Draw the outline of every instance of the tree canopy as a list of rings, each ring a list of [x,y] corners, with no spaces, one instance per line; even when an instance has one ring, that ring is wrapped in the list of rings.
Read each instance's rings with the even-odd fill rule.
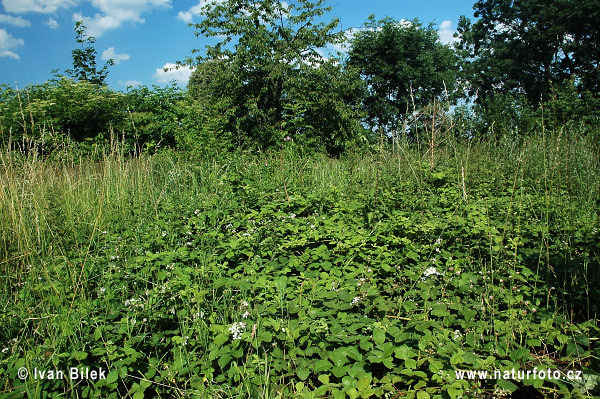
[[[263,145],[272,145],[290,134],[309,134],[308,130],[289,132],[290,120],[304,117],[311,105],[307,101],[308,88],[321,78],[320,68],[339,69],[332,75],[341,77],[343,72],[335,60],[327,59],[323,54],[323,50],[328,44],[340,42],[343,38],[343,33],[335,30],[339,22],[336,18],[326,22],[320,22],[331,7],[324,7],[325,0],[301,0],[286,2],[275,0],[258,0],[254,1],[229,0],[208,4],[203,11],[204,19],[195,26],[197,35],[204,35],[221,39],[219,43],[207,47],[203,55],[187,62],[197,66],[188,86],[191,93],[201,100],[221,107],[225,120],[222,127],[224,131],[238,136],[239,142],[249,141]],[[319,133],[324,136],[334,134],[333,130]],[[192,52],[196,54],[203,52],[197,49]],[[289,114],[292,109],[296,114]]]
[[[552,0],[541,2],[537,0],[479,0],[474,3],[476,22],[461,16],[458,30],[460,38],[458,47],[465,62],[465,78],[470,84],[470,93],[484,99],[495,93],[523,94],[534,105],[546,100],[554,85],[570,80],[582,91],[600,92],[600,8],[597,0]]]
[[[457,62],[452,49],[439,42],[437,31],[431,25],[424,28],[418,20],[408,21],[398,21],[388,17],[377,22],[372,15],[364,28],[358,32],[352,41],[349,53],[348,64],[358,69],[368,85],[368,94],[364,102],[368,125],[394,130],[408,113],[429,103],[454,87],[456,76]]]

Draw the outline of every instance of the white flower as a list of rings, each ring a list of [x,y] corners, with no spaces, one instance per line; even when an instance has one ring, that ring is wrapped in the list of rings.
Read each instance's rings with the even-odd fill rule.
[[[361,298],[360,297],[356,297],[351,301],[351,305],[354,305],[352,306],[356,305],[360,302]]]
[[[243,309],[249,307],[249,303],[247,301],[243,300],[242,302],[241,300],[240,307],[241,308]]]
[[[435,267],[429,267],[428,270],[427,268],[423,274],[424,275],[423,279],[425,279],[430,276],[435,275],[440,275],[440,274],[436,269]]]
[[[106,290],[106,288],[102,287],[100,289],[99,287],[99,292],[102,293],[104,293]]]
[[[202,212],[198,209],[196,209],[194,212],[195,215],[197,216]]]
[[[246,311],[242,314],[242,318],[246,319],[251,314],[247,311]]]
[[[454,333],[454,339],[456,340],[462,337],[462,333],[458,330],[455,330]]]
[[[232,333],[233,337],[231,337],[235,340],[240,340],[241,338],[242,333],[246,326],[246,323],[242,322],[235,322],[228,330]]]

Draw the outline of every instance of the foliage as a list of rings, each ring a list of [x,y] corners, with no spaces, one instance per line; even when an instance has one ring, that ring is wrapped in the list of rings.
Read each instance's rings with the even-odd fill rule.
[[[64,134],[78,141],[95,138],[99,135],[108,135],[110,129],[121,122],[125,116],[122,106],[122,95],[104,87],[100,87],[86,81],[74,81],[68,78],[58,76],[42,84],[31,86],[22,91],[11,89],[5,86],[2,95],[2,122],[5,133],[10,131],[13,139],[39,137],[43,135],[58,135]]]
[[[422,398],[505,397],[510,392],[555,398],[598,395],[598,307],[599,303],[598,161],[588,142],[574,139],[566,146],[558,135],[547,140],[535,139],[503,150],[485,143],[456,148],[434,171],[420,162],[421,154],[407,147],[400,154],[348,155],[337,160],[320,157],[299,158],[289,149],[258,157],[239,153],[190,161],[187,154],[169,152],[129,159],[110,153],[100,162],[49,163],[3,151],[0,186],[0,267],[6,286],[1,295],[0,367],[2,391],[15,396],[43,397],[65,394],[81,397],[331,397],[372,398],[400,396]],[[580,370],[584,379],[463,379],[455,371],[530,370]],[[69,367],[103,368],[105,380],[18,379],[18,369],[65,370]]]
[[[114,65],[114,60],[108,60],[104,67],[98,71],[96,64],[96,51],[94,47],[95,37],[86,35],[86,28],[82,21],[76,21],[74,29],[76,33],[76,41],[81,48],[77,48],[72,51],[73,69],[66,70],[66,73],[76,80],[89,82],[94,85],[102,86],[106,84],[106,78],[108,74],[108,67]]]
[[[522,140],[522,138],[535,132],[539,125],[536,113],[527,100],[524,95],[505,94],[499,93],[490,96],[476,104],[472,112],[475,124],[473,129],[480,139],[486,139],[497,140],[502,137],[510,138],[514,140]]]
[[[129,124],[130,139],[138,145],[144,145],[145,150],[152,152],[161,147],[174,147],[176,143],[176,138],[180,129],[183,119],[187,117],[185,102],[185,93],[175,85],[163,88],[155,86],[151,89],[145,86],[136,87],[129,90],[125,96],[124,102],[128,115],[125,125]]]
[[[600,78],[597,70],[600,54],[597,44],[600,39],[600,31],[597,23],[599,14],[597,2],[592,0],[581,1],[557,0],[542,2],[535,0],[512,1],[508,0],[481,0],[474,3],[476,21],[472,23],[465,17],[461,18],[458,29],[461,40],[459,45],[465,65],[465,79],[471,84],[471,94],[483,100],[494,93],[524,94],[533,106],[549,100],[552,84],[562,84],[564,80],[574,79],[579,90],[598,95],[600,91]]]
[[[364,84],[356,70],[348,67],[344,68],[335,61],[330,60],[317,65],[304,65],[299,68],[303,71],[297,80],[291,82],[289,98],[284,105],[284,112],[282,124],[283,131],[297,142],[301,146],[323,150],[329,154],[337,156],[353,146],[361,143],[361,139],[367,139],[368,135],[360,124],[361,110],[361,100],[364,96],[365,89]]]
[[[196,25],[197,33],[213,37],[225,38],[216,45],[207,47],[206,56],[198,58],[197,67],[190,81],[189,90],[206,108],[214,108],[223,120],[218,129],[219,133],[229,137],[239,145],[252,145],[264,148],[279,143],[287,136],[294,136],[296,132],[285,130],[293,125],[287,118],[291,109],[311,109],[311,116],[317,115],[314,99],[302,97],[315,92],[310,90],[311,85],[322,85],[322,77],[326,70],[341,80],[332,84],[338,88],[349,78],[327,63],[319,53],[320,49],[329,44],[341,40],[342,34],[332,32],[339,22],[335,19],[328,22],[317,22],[331,8],[323,6],[324,0],[283,2],[272,0],[249,2],[236,0],[208,4],[204,9],[205,19]],[[333,97],[332,102],[317,118],[322,121],[327,117],[333,117],[332,125],[328,126],[318,121],[325,130],[310,135],[309,140],[322,139],[320,144],[337,151],[344,146],[336,136],[351,137],[358,131],[349,117],[354,111],[344,98],[336,98],[339,92],[326,93]],[[331,115],[325,111],[336,112]]]
[[[589,91],[580,91],[573,80],[569,80],[560,85],[553,86],[551,93],[551,100],[546,103],[545,119],[549,126],[555,130],[559,130],[565,128],[571,131],[584,131],[593,136],[600,138],[598,134],[600,130],[600,96],[594,95]]]
[[[389,132],[397,130],[408,115],[435,100],[447,99],[447,95],[453,93],[457,60],[452,50],[439,42],[437,33],[431,25],[425,28],[417,21],[397,21],[389,17],[377,22],[372,15],[364,27],[352,41],[348,62],[350,66],[356,67],[368,86],[368,94],[364,101],[367,116],[366,120],[372,127],[376,126]]]

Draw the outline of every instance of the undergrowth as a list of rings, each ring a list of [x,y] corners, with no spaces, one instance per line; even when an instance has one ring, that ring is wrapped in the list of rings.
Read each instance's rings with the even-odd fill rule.
[[[7,149],[0,152],[0,270],[3,289],[0,295],[0,394],[10,397],[150,397],[277,398],[300,397],[476,398],[507,397],[591,397],[598,394],[598,350],[600,164],[597,150],[583,138],[556,135],[516,142],[508,140],[491,143],[442,142],[433,154],[401,143],[391,151],[352,152],[339,159],[300,154],[292,142],[279,152],[259,154],[237,153],[210,158],[169,151],[130,158],[116,151],[100,152],[92,159],[62,156],[49,160]],[[457,370],[534,370],[556,370],[561,378],[460,379]],[[106,379],[68,378],[69,367],[105,370]],[[65,378],[40,377],[39,371],[65,371]],[[567,379],[567,371],[580,371],[581,379]],[[30,374],[19,379],[22,367]]]

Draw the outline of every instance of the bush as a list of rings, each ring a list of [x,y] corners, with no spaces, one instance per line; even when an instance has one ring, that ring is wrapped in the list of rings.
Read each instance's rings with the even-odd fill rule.
[[[42,84],[30,86],[22,91],[4,86],[0,95],[1,106],[0,113],[3,127],[5,140],[10,136],[17,140],[22,139],[34,139],[42,136],[47,132],[55,133],[62,132],[77,141],[94,138],[99,135],[107,134],[112,127],[121,124],[125,116],[122,105],[123,95],[104,87],[100,87],[84,81],[77,82],[65,77],[57,77]]]
[[[163,88],[154,85],[151,90],[144,85],[130,90],[125,96],[124,103],[128,116],[122,129],[129,132],[128,138],[145,151],[152,152],[161,147],[172,147],[176,145],[176,136],[186,116],[185,108],[183,102],[185,98],[185,93],[175,85]]]

